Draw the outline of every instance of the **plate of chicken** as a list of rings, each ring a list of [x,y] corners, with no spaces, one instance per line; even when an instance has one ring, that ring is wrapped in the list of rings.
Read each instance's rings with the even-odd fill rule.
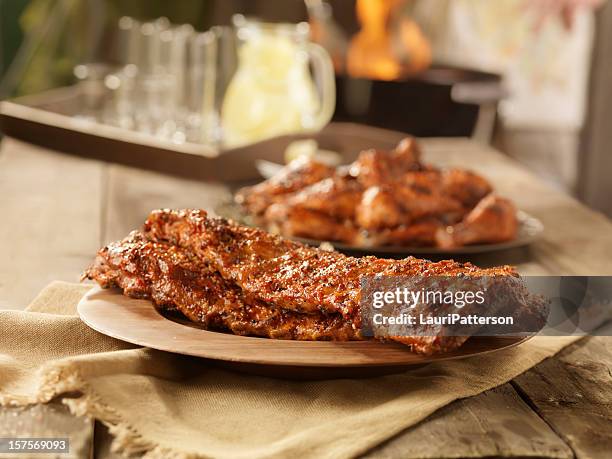
[[[203,357],[244,367],[269,368],[263,373],[278,375],[286,371],[319,369],[322,377],[379,373],[398,371],[437,360],[459,358],[502,349],[519,344],[532,335],[500,336],[451,336],[443,326],[432,333],[416,336],[372,337],[362,334],[361,283],[365,276],[424,276],[480,277],[489,279],[488,304],[492,304],[495,296],[503,298],[503,303],[517,317],[545,319],[546,308],[540,297],[531,294],[516,271],[509,266],[481,269],[471,264],[449,261],[432,262],[412,257],[399,260],[377,258],[372,256],[358,258],[313,247],[218,217],[212,217],[202,210],[159,210],[151,213],[143,227],[101,249],[82,277],[98,283],[79,304],[78,311],[83,321],[100,332],[132,343],[166,351]]]
[[[428,253],[475,253],[524,246],[534,241],[543,230],[541,222],[516,208],[511,200],[497,194],[488,180],[473,172],[459,168],[443,169],[424,163],[418,143],[411,137],[403,139],[392,151],[364,150],[352,164],[333,167],[311,157],[298,158],[281,168],[264,182],[238,190],[233,203],[221,206],[217,212],[245,223],[260,226],[272,232],[313,245],[329,242],[337,249],[344,251],[409,254]]]

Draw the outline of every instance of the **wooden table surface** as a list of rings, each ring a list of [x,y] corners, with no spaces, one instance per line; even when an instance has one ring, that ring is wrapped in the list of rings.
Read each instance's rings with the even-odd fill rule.
[[[23,309],[44,286],[53,280],[77,281],[81,272],[102,244],[124,237],[130,230],[140,226],[151,209],[163,207],[179,208],[184,207],[211,208],[232,193],[226,184],[195,181],[115,164],[63,154],[4,137],[0,153],[0,308]],[[474,397],[457,401],[370,452],[367,457],[399,458],[470,457],[612,457],[612,337],[594,337],[584,339],[507,384]],[[522,274],[581,275],[612,275],[612,225],[607,218],[588,209],[569,197],[547,186],[510,159],[489,148],[464,139],[432,139],[423,141],[425,160],[438,164],[452,164],[475,169],[490,179],[502,194],[512,197],[520,208],[541,219],[546,227],[543,238],[532,247],[472,257],[472,261],[483,266],[509,263],[516,265]],[[0,409],[0,436],[43,434],[61,437],[70,436],[75,447],[73,457],[115,457],[109,450],[109,435],[103,427],[90,421],[72,417],[60,403],[23,409]]]

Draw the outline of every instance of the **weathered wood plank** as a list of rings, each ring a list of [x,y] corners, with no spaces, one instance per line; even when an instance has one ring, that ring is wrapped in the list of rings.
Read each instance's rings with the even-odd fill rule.
[[[519,208],[535,216],[543,222],[545,229],[542,239],[525,250],[499,252],[471,257],[473,262],[484,266],[503,263],[516,264],[521,274],[544,275],[612,275],[612,259],[608,254],[612,253],[612,225],[607,217],[583,205],[573,198],[550,186],[512,159],[489,147],[461,139],[423,139],[424,161],[439,165],[466,167],[481,173],[491,181],[500,194],[511,198]]]
[[[220,183],[206,183],[193,180],[180,179],[176,177],[114,164],[109,166],[103,235],[104,243],[123,238],[132,230],[140,228],[151,210],[161,208],[202,208],[212,211],[219,202],[225,199],[229,199],[231,195],[226,186]]]
[[[42,150],[7,138],[0,161],[0,183],[1,199],[13,199],[12,207],[0,202],[0,210],[11,209],[7,220],[17,232],[0,234],[6,242],[16,233],[25,241],[13,253],[19,264],[24,255],[37,255],[37,250],[24,248],[31,240],[48,241],[43,258],[47,260],[63,257],[72,263],[59,263],[65,271],[45,263],[30,262],[26,275],[12,276],[13,290],[28,300],[51,278],[74,279],[102,243],[123,237],[132,229],[139,227],[150,209],[161,207],[202,207],[211,209],[219,200],[228,197],[228,192],[224,185],[191,181],[117,165],[108,165],[108,180],[104,186],[104,165]],[[531,248],[477,257],[475,261],[486,265],[504,263],[516,264],[522,273],[543,273],[612,274],[612,261],[604,254],[612,252],[612,233],[609,221],[541,183],[534,176],[493,150],[462,140],[425,140],[426,160],[435,163],[457,164],[480,170],[494,181],[502,193],[513,197],[519,206],[543,220],[547,228],[543,240]],[[442,455],[435,445],[442,440],[430,432],[446,427],[481,439],[462,447],[461,438],[447,448],[448,457],[466,456],[471,451],[487,451],[496,455],[544,455],[566,458],[567,451],[553,434],[539,423],[521,400],[505,387],[454,404],[380,448],[381,454],[391,447],[390,457],[425,456],[416,450],[393,449],[392,445],[418,444],[417,439],[428,439],[428,458]],[[46,201],[55,202],[36,222],[37,228],[24,231],[31,223],[21,222],[22,212],[40,211]],[[72,255],[76,228],[81,232],[91,231],[88,247],[78,251],[78,256]],[[4,288],[4,273],[14,269],[12,261],[0,264],[0,302],[9,297],[10,290]],[[511,423],[526,417],[536,433],[532,438]],[[566,434],[541,411],[542,416],[578,451]],[[596,387],[588,386],[583,398],[597,398]],[[475,418],[488,420],[488,425],[477,425]],[[564,417],[562,411],[555,411],[550,417]],[[25,184],[19,182],[18,175],[28,176]],[[588,377],[590,371],[586,367],[580,377]],[[12,171],[7,184],[5,168]],[[44,176],[47,169],[51,172],[53,179]],[[491,440],[491,432],[501,436]],[[74,179],[79,173],[84,180]],[[533,445],[530,438],[539,439]],[[58,235],[66,236],[58,242]],[[590,365],[597,362],[595,355]]]
[[[580,164],[579,191],[583,199],[590,205],[603,211],[608,215],[612,217],[612,202],[609,198],[612,194],[612,182],[610,178],[610,171],[612,167],[612,157],[610,153],[610,144],[612,140],[612,130],[610,130],[610,120],[612,116],[612,88],[610,84],[610,75],[612,75],[612,3],[606,1],[596,16],[595,37],[592,58],[593,65],[590,76],[587,110],[580,148],[581,158]]]
[[[93,420],[87,418],[72,416],[66,406],[58,402],[52,402],[47,404],[35,405],[23,408],[6,408],[0,409],[0,438],[15,437],[24,438],[28,437],[57,438],[68,438],[70,443],[70,455],[60,454],[19,454],[18,458],[57,458],[88,459],[93,456]],[[14,454],[4,456],[0,453],[0,457],[18,457]]]
[[[54,152],[8,138],[3,138],[0,159],[0,214],[3,222],[0,226],[0,251],[3,261],[0,265],[0,308],[24,308],[46,284],[54,280],[78,281],[79,273],[89,262],[100,242],[100,207],[104,164]],[[92,448],[93,422],[72,416],[62,404],[49,404],[20,409],[0,408],[0,436],[69,436],[74,458],[90,457]]]
[[[24,308],[44,286],[54,280],[78,281],[80,271],[85,267],[99,246],[100,210],[101,189],[104,164],[70,156],[22,143],[10,138],[3,138],[2,143],[2,154],[0,158],[0,213],[2,220],[0,227],[0,252],[3,261],[0,265],[0,308]]]
[[[443,408],[426,420],[366,454],[364,458],[390,459],[412,457],[426,459],[430,458],[522,457],[572,458],[573,454],[571,450],[529,406],[523,402],[509,383],[471,398],[459,400]]]
[[[441,451],[434,449],[430,440],[420,443],[423,449],[419,451],[416,442],[414,449],[399,452],[398,457],[421,457],[429,450],[429,457],[448,455],[453,458],[452,451],[460,451],[459,456],[506,455],[512,456],[523,455],[559,457],[571,457],[571,450],[525,405],[509,386],[499,393],[484,394],[476,398],[458,402],[463,408],[454,413],[469,413],[468,417],[456,414],[450,416],[440,415],[435,422],[450,429],[465,428],[464,437],[448,437],[448,447]],[[224,187],[183,180],[147,171],[135,170],[124,166],[112,165],[109,172],[107,210],[104,238],[108,241],[123,237],[130,230],[140,226],[147,213],[153,208],[166,207],[202,207],[211,209],[222,199],[227,199],[229,194]],[[475,432],[472,437],[473,443],[455,442],[458,438],[469,438],[468,433],[474,429],[473,418],[489,419],[495,416],[496,426],[484,431],[476,429],[480,435],[477,440]],[[518,416],[532,420],[526,425],[533,438],[520,436],[503,425]],[[408,435],[404,442],[401,435],[397,440],[403,444],[413,444],[412,438],[425,438],[422,432]],[[375,452],[384,456],[389,451],[385,449]],[[490,438],[491,431],[498,436],[495,441]]]
[[[536,367],[515,379],[512,383],[537,412],[573,449],[577,458],[610,458],[612,450],[612,324],[608,324],[600,333],[608,336],[589,337],[567,348],[556,358],[546,360]]]

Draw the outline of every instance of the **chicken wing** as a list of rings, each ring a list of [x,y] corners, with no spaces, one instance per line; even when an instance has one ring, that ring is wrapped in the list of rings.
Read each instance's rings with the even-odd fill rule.
[[[442,181],[441,186],[443,193],[455,199],[463,204],[466,208],[471,209],[477,205],[482,199],[492,192],[492,187],[488,181],[482,177],[470,171],[457,169],[442,170],[441,177]]]
[[[243,188],[236,193],[235,198],[236,202],[240,204],[253,215],[260,215],[264,213],[268,206],[283,199],[287,195],[291,194],[308,186],[333,175],[335,170],[331,167],[308,158],[299,158],[292,162],[271,178],[254,186]]]
[[[458,247],[478,243],[494,243],[507,241],[515,238],[518,230],[518,222],[516,216],[517,211],[512,202],[494,194],[490,194],[479,202],[477,206],[459,223],[440,229],[436,238],[439,246],[445,248]]]
[[[500,242],[516,237],[517,221],[506,204],[500,218],[492,218],[488,209],[491,203],[485,199],[492,191],[492,186],[486,179],[472,172],[459,169],[437,169],[422,163],[420,150],[414,138],[407,137],[392,151],[369,150],[361,152],[356,161],[347,167],[333,169],[308,160],[292,163],[276,176],[256,186],[241,190],[235,198],[246,210],[257,217],[268,229],[283,235],[342,242],[354,245],[430,245],[450,248],[465,244]]]
[[[266,212],[265,216],[268,222],[268,229],[275,234],[280,234],[285,236],[307,238],[320,240],[341,242],[351,244],[357,240],[359,231],[350,220],[340,220],[320,211],[310,209],[284,203],[276,203],[269,207]]]
[[[356,206],[361,198],[362,192],[362,188],[359,183],[351,177],[339,174],[335,174],[334,176],[324,179],[305,188],[287,197],[282,203],[289,207],[301,209],[306,209],[320,212],[334,218],[351,220],[354,218]],[[271,214],[265,214],[266,219],[271,218]]]
[[[365,191],[356,209],[356,223],[370,233],[385,227],[394,227],[404,223],[409,223],[410,216],[402,210],[392,190],[384,187],[372,186]]]
[[[401,225],[396,227],[384,229],[370,234],[367,242],[371,245],[380,246],[392,245],[399,246],[424,247],[435,245],[438,232],[442,226],[440,222],[434,218],[425,218],[406,225]]]

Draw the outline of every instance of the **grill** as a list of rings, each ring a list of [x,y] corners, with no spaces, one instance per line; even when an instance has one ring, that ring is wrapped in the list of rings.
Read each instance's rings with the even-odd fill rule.
[[[347,75],[336,76],[337,94],[337,104],[334,120],[357,122],[379,127],[407,132],[419,136],[434,137],[471,136],[476,131],[491,128],[498,103],[503,99],[506,94],[500,75],[473,70],[444,66],[433,66],[420,74],[403,80],[389,81],[353,78]]]

